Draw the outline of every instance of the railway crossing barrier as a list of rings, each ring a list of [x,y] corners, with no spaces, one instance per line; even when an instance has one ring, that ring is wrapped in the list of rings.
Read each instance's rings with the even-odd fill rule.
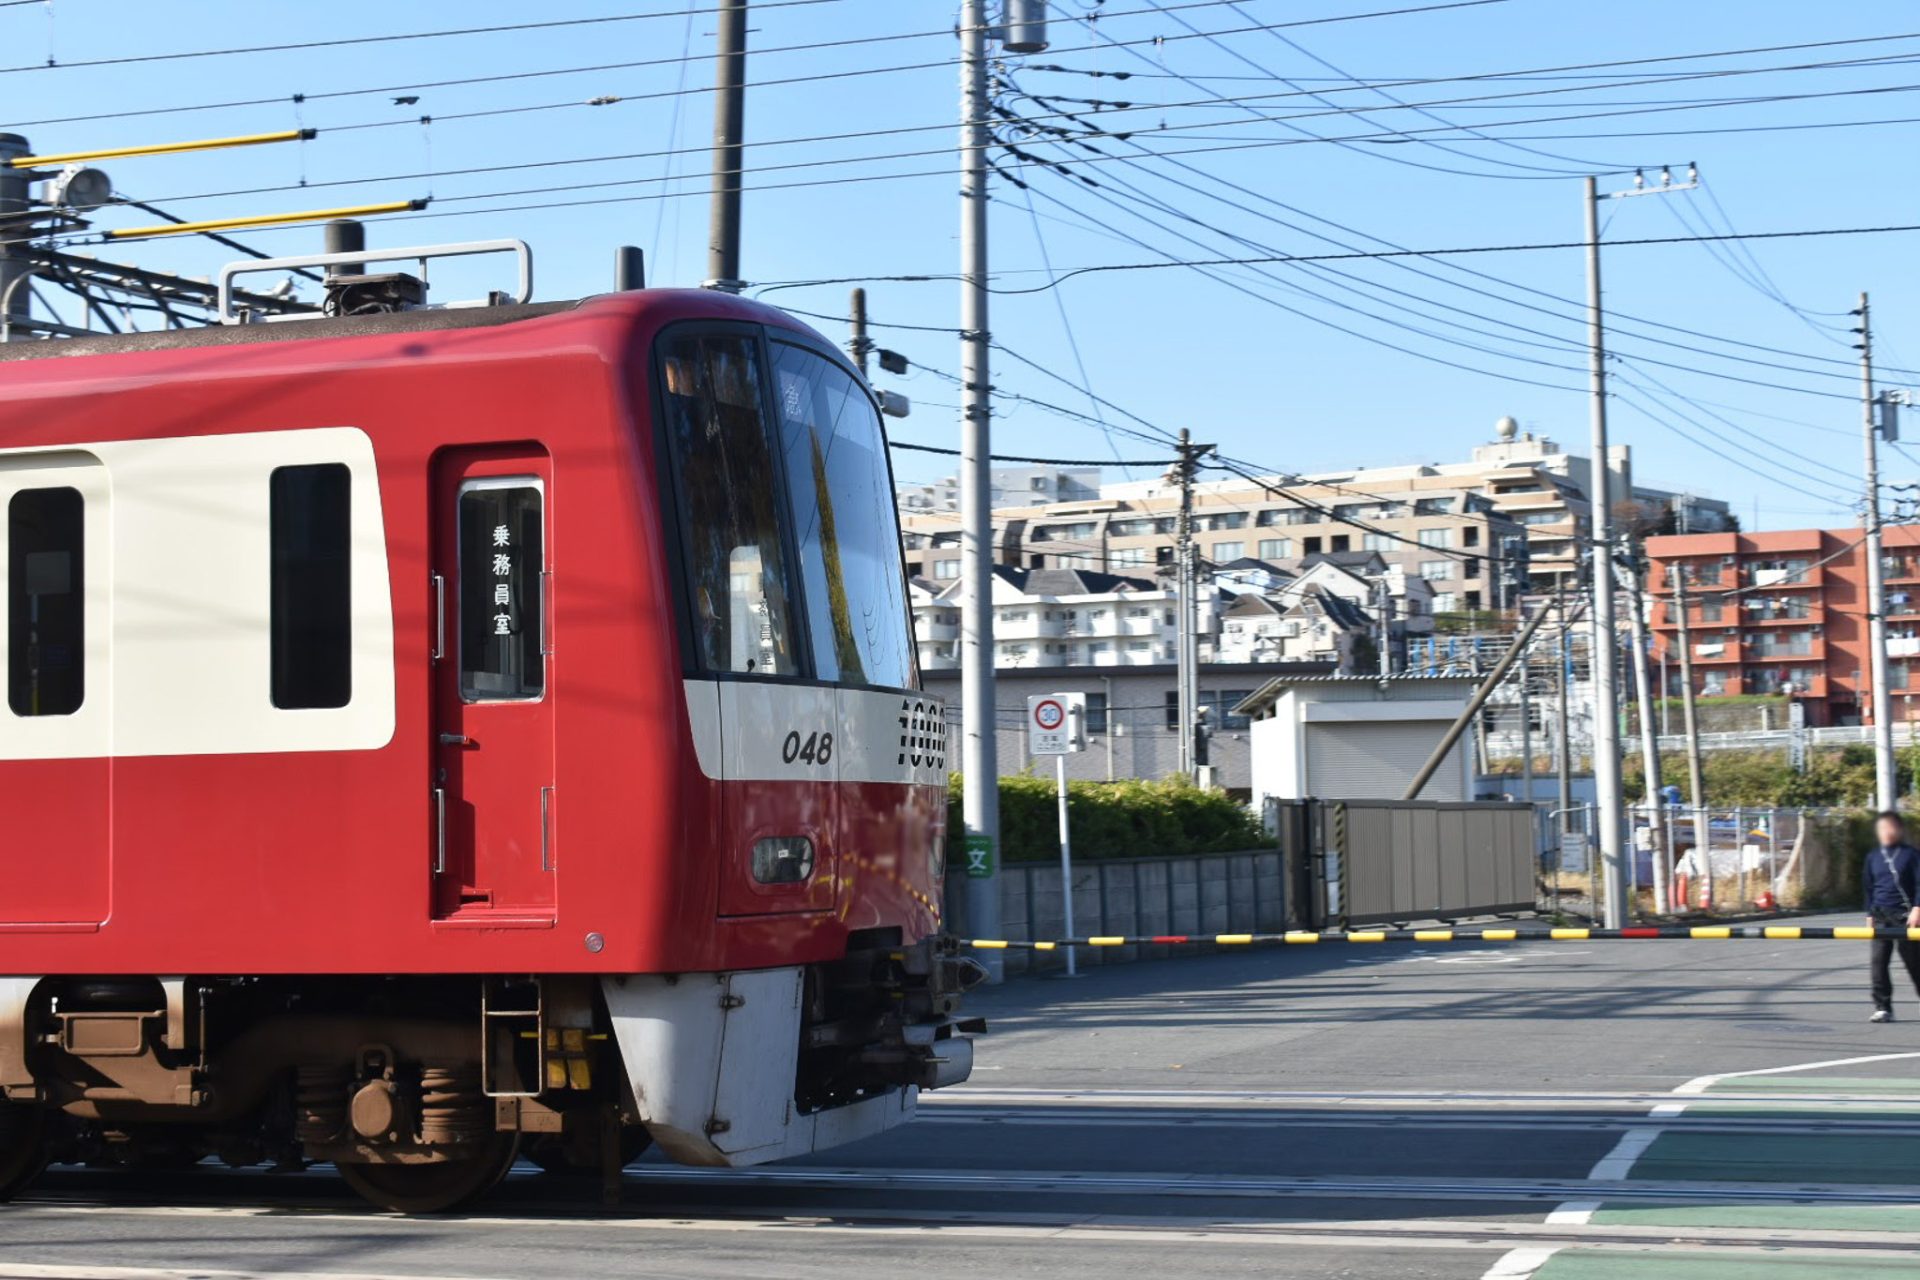
[[[1303,931],[1276,933],[1110,936],[1036,941],[970,939],[961,944],[974,949],[1052,951],[1062,947],[1107,947],[1205,945],[1223,946],[1276,945],[1475,942],[1506,943],[1572,941],[1695,940],[1805,940],[1859,941],[1879,938],[1920,942],[1920,929],[1899,929],[1858,926],[1716,925],[1708,926],[1644,926],[1613,929],[1573,927],[1532,928],[1504,927]]]

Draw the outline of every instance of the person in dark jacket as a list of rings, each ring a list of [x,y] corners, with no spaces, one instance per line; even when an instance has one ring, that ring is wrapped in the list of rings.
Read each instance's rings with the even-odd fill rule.
[[[1880,929],[1920,930],[1920,851],[1907,843],[1904,822],[1899,814],[1889,810],[1878,815],[1875,822],[1876,846],[1867,852],[1862,875],[1869,924]],[[1871,943],[1871,995],[1875,1007],[1870,1022],[1893,1021],[1891,961],[1896,950],[1920,994],[1920,943],[1910,939],[1876,938]]]

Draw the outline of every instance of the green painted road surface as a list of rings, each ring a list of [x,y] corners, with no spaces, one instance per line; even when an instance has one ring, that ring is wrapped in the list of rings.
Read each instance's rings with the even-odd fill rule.
[[[1895,1277],[1906,1278],[1920,1276],[1920,1263],[1899,1259],[1865,1258],[1822,1258],[1817,1262],[1752,1254],[1730,1254],[1687,1256],[1665,1253],[1652,1257],[1622,1256],[1572,1250],[1555,1254],[1534,1274],[1535,1280],[1809,1280],[1816,1277]]]
[[[1517,1266],[1510,1274],[1541,1280],[1729,1280],[1816,1280],[1821,1277],[1878,1276],[1920,1277],[1920,1258],[1873,1256],[1876,1252],[1910,1252],[1920,1240],[1920,1138],[1912,1134],[1724,1133],[1685,1132],[1665,1128],[1629,1166],[1626,1182],[1788,1184],[1832,1194],[1838,1188],[1857,1188],[1881,1197],[1890,1188],[1913,1187],[1913,1204],[1848,1203],[1844,1195],[1817,1203],[1657,1205],[1605,1201],[1588,1219],[1596,1227],[1744,1230],[1782,1234],[1780,1255],[1704,1247],[1697,1252],[1645,1254],[1566,1248],[1550,1254],[1531,1272]],[[1811,1124],[1910,1120],[1920,1112],[1920,1057],[1873,1065],[1907,1070],[1908,1074],[1873,1076],[1831,1074],[1841,1067],[1729,1078],[1683,1098],[1685,1116]],[[1847,1256],[1830,1248],[1814,1257],[1792,1251],[1834,1242],[1838,1232],[1864,1256]],[[1790,1109],[1758,1105],[1775,1096],[1795,1099]],[[1648,1127],[1660,1129],[1662,1117],[1649,1116]],[[1811,1095],[1825,1095],[1825,1101],[1804,1102]]]

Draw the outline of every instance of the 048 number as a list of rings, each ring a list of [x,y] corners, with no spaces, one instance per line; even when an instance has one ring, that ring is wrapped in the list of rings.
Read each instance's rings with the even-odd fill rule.
[[[833,735],[829,733],[810,732],[803,740],[801,734],[797,730],[788,732],[782,746],[782,760],[790,765],[797,761],[813,765],[827,765],[830,761],[833,748]]]

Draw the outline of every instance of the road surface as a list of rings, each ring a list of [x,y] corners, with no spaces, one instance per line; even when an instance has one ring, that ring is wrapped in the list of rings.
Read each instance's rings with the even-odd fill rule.
[[[365,1210],[326,1170],[274,1176],[212,1167],[167,1176],[56,1169],[0,1218],[0,1277],[392,1276],[445,1278],[664,1276],[841,1280],[907,1274],[930,1280],[1130,1274],[1500,1280],[1680,1280],[1920,1277],[1920,1007],[1907,998],[1894,1025],[1868,1026],[1863,943],[1661,942],[1295,947],[1101,968],[1074,980],[1036,977],[975,996],[992,1023],[970,1085],[927,1098],[918,1124],[812,1160],[747,1171],[696,1171],[645,1160],[630,1169],[622,1207],[603,1210],[595,1189],[521,1170],[472,1215],[416,1221]]]

